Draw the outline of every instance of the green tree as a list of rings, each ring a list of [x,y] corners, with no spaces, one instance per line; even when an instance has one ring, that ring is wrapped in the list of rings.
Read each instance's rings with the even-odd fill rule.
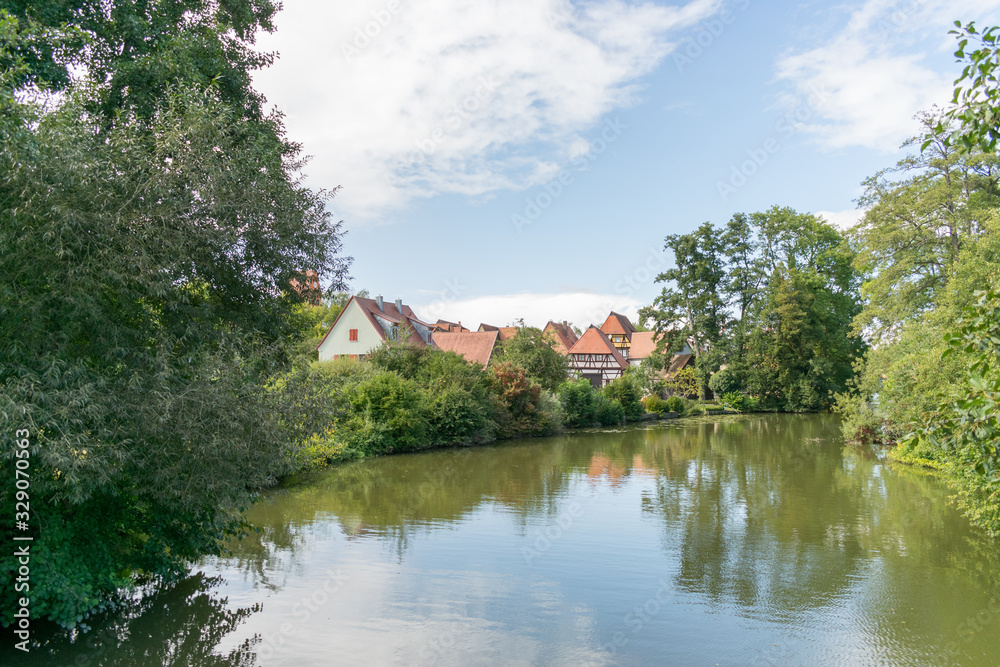
[[[903,446],[914,446],[924,439],[934,448],[947,454],[951,471],[959,489],[959,499],[969,518],[993,536],[1000,536],[1000,418],[1000,291],[994,290],[987,292],[976,292],[977,301],[967,312],[950,335],[945,355],[961,355],[969,360],[964,386],[949,394],[939,395],[943,408],[926,414],[924,425],[903,442]]]
[[[870,277],[861,288],[866,306],[855,322],[855,328],[876,343],[891,339],[902,323],[919,317],[934,307],[947,285],[953,265],[967,242],[982,235],[987,220],[1000,203],[1000,157],[976,151],[962,152],[940,137],[933,136],[932,129],[938,121],[937,117],[925,114],[921,118],[931,138],[922,153],[904,158],[894,168],[884,170],[864,182],[865,191],[858,204],[867,211],[860,223],[850,231],[850,238],[857,249],[856,266]],[[914,146],[920,138],[912,138],[906,145]]]
[[[0,9],[16,19],[19,33],[28,37],[19,51],[24,66],[19,85],[32,84],[44,90],[65,90],[71,85],[71,68],[83,65],[92,80],[102,84],[98,95],[88,101],[109,120],[120,109],[151,119],[168,90],[182,81],[201,90],[211,84],[223,102],[247,120],[263,120],[263,97],[252,88],[251,72],[272,63],[273,55],[256,51],[253,47],[258,30],[272,31],[278,4],[269,0],[228,0],[222,3],[205,0],[157,0],[153,2],[134,2],[121,0],[0,0]]]
[[[569,371],[568,359],[554,349],[552,339],[539,329],[533,327],[519,326],[514,336],[500,343],[494,357],[497,363],[509,362],[525,370],[528,376],[548,391],[555,391],[558,386],[567,379]]]
[[[184,571],[189,560],[221,550],[220,539],[241,529],[240,510],[289,467],[295,448],[280,428],[281,403],[263,389],[268,376],[284,364],[292,311],[301,299],[288,283],[304,266],[318,268],[341,290],[347,261],[339,255],[341,231],[325,210],[325,196],[300,187],[296,147],[287,142],[278,117],[247,121],[210,87],[196,92],[181,87],[168,90],[147,122],[122,112],[107,123],[90,112],[101,86],[79,87],[48,114],[23,102],[0,119],[0,330],[0,432],[28,429],[32,482],[32,525],[38,529],[33,553],[32,614],[72,626],[134,580],[135,574],[171,578]],[[13,589],[0,596],[4,622],[12,619]],[[5,438],[1,471],[10,473],[14,446]],[[0,505],[13,511],[12,487],[3,487]],[[8,576],[15,565],[7,555],[0,566]]]
[[[729,318],[723,293],[725,278],[723,242],[711,223],[706,222],[693,233],[681,235],[668,235],[665,240],[665,247],[673,253],[675,266],[657,276],[656,283],[667,283],[651,306],[640,313],[643,319],[652,319],[660,336],[658,348],[670,353],[676,353],[689,341],[696,358],[700,387],[699,392],[703,393],[708,378],[720,363],[718,345]]]
[[[959,78],[955,82],[953,107],[947,111],[936,125],[933,133],[924,140],[924,150],[937,140],[949,146],[957,146],[969,151],[978,150],[993,154],[1000,131],[1000,80],[997,75],[1000,62],[999,27],[989,27],[981,31],[977,30],[973,21],[963,26],[960,20],[954,22],[957,29],[950,32],[960,41],[954,56],[960,61],[966,63]]]

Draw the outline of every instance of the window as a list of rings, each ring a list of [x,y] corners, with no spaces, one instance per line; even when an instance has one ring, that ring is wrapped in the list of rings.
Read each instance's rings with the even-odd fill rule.
[[[358,340],[358,329],[350,329],[349,332],[349,341],[353,342],[357,342]]]

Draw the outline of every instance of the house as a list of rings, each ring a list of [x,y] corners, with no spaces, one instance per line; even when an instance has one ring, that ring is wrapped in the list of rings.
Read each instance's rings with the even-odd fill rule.
[[[631,345],[628,360],[630,365],[637,366],[641,364],[645,359],[655,352],[657,343],[656,332],[643,332],[635,331],[631,337]],[[692,353],[689,345],[685,344],[684,348],[673,357],[684,356],[692,357]]]
[[[462,325],[461,322],[455,323],[439,319],[434,326],[434,332],[470,332],[470,330]]]
[[[502,342],[511,338],[517,333],[518,327],[511,326],[509,327],[498,327],[484,323],[480,325],[478,332],[491,331],[495,331],[499,332],[498,342]]]
[[[499,330],[489,331],[471,332],[466,330],[462,332],[435,332],[434,339],[436,346],[442,350],[454,352],[462,356],[470,363],[478,363],[484,367],[488,366],[499,338]]]
[[[620,377],[628,366],[628,363],[606,335],[599,329],[591,325],[569,351],[570,371],[580,377],[589,380],[595,388],[602,388],[611,381]]]
[[[557,323],[550,320],[543,329],[543,333],[549,335],[553,341],[553,349],[565,356],[569,353],[569,349],[577,342],[579,338],[568,322]]]
[[[398,299],[393,303],[385,302],[381,295],[374,299],[353,296],[340,313],[331,328],[317,347],[320,362],[344,357],[362,359],[385,341],[405,339],[411,344],[419,346],[435,346],[432,336],[433,326],[418,319],[410,307],[405,305]]]
[[[624,359],[629,359],[631,346],[632,337],[635,332],[635,328],[626,316],[613,312],[611,312],[606,320],[599,328],[604,333],[619,352]]]

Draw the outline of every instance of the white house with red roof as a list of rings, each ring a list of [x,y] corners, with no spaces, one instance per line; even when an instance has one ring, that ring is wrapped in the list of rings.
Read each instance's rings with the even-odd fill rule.
[[[347,303],[317,348],[320,361],[335,360],[343,357],[362,359],[387,340],[399,340],[404,337],[409,343],[420,346],[434,346],[432,335],[434,326],[418,319],[411,308],[398,299],[394,302],[385,302],[381,295],[373,299],[354,296]]]
[[[568,352],[571,372],[583,379],[587,379],[597,388],[601,388],[613,380],[619,378],[628,367],[628,363],[612,343],[606,334],[596,327],[590,326]]]

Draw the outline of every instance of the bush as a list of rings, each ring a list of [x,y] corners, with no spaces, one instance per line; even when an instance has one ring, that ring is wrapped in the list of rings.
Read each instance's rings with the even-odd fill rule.
[[[492,439],[495,426],[488,417],[488,407],[486,403],[477,399],[473,394],[456,386],[450,386],[441,391],[427,396],[426,414],[430,431],[430,439],[433,444],[465,444],[486,442]]]
[[[723,369],[712,375],[708,383],[710,390],[717,396],[724,396],[728,394],[740,393],[743,387],[739,377],[737,373],[730,369]]]
[[[607,426],[621,424],[626,418],[626,414],[624,409],[620,403],[611,400],[602,394],[598,393],[595,400],[595,419],[602,425]]]
[[[630,376],[624,376],[614,380],[603,388],[603,393],[610,401],[619,405],[625,418],[634,420],[639,418],[644,413],[644,407],[641,401],[641,391],[634,379]]]
[[[345,436],[351,444],[367,456],[396,452],[411,451],[430,446],[427,420],[421,408],[421,395],[416,384],[392,371],[380,371],[375,375],[348,389],[347,396],[352,408],[351,415],[343,421]]]
[[[498,437],[512,437],[546,435],[557,431],[561,426],[559,414],[553,414],[554,402],[543,396],[541,387],[530,380],[525,370],[509,362],[503,362],[487,370],[487,383],[495,399],[498,413]]]
[[[679,414],[677,415],[683,414],[686,410],[686,404],[683,398],[679,396],[671,396],[666,401],[667,410]]]
[[[665,412],[669,412],[668,402],[656,396],[648,396],[643,399],[643,403],[647,411],[661,415]]]
[[[723,406],[729,408],[738,412],[743,410],[744,406],[745,398],[741,392],[730,392],[723,395],[720,400]]]
[[[588,380],[584,379],[564,381],[557,389],[557,396],[561,406],[566,426],[576,428],[589,426],[598,421],[597,416],[597,404],[596,397],[599,395]]]

